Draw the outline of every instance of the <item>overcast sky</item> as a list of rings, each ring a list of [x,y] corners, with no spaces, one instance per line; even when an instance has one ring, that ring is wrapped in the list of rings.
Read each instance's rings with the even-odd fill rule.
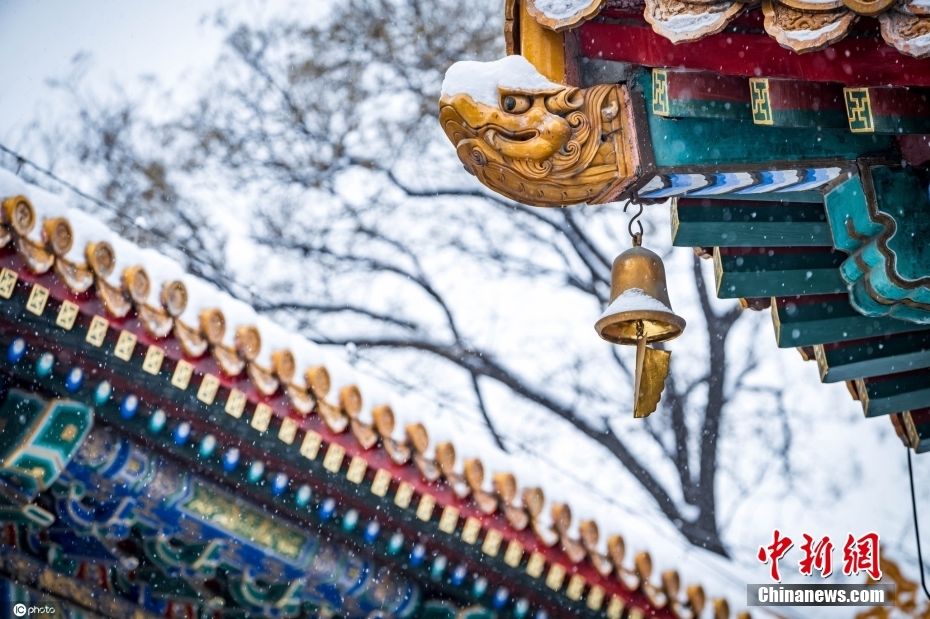
[[[0,84],[0,140],[15,135],[16,129],[34,118],[56,113],[50,102],[53,92],[47,84],[47,79],[68,76],[76,54],[87,53],[91,58],[87,84],[95,89],[105,89],[116,83],[139,88],[141,75],[155,75],[163,85],[183,87],[183,78],[203,69],[217,55],[223,36],[200,18],[225,4],[224,0],[160,0],[156,2],[100,0],[0,0]]]

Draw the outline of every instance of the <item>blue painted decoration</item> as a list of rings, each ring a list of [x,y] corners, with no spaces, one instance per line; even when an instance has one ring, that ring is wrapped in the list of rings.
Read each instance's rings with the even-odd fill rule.
[[[84,374],[82,369],[78,367],[72,367],[66,375],[64,384],[66,391],[73,394],[79,390],[83,384],[84,378]]]
[[[55,359],[53,355],[49,352],[45,352],[40,355],[36,361],[35,370],[37,375],[41,378],[46,378],[51,374]]]
[[[234,471],[238,464],[240,457],[240,453],[238,448],[231,448],[224,453],[223,458],[223,467],[226,472],[230,472]]]
[[[137,396],[133,394],[129,394],[123,398],[120,404],[120,416],[124,419],[128,420],[133,418],[137,413],[139,405],[139,400]]]
[[[17,337],[10,342],[7,349],[7,360],[12,364],[18,363],[24,355],[26,351],[26,343],[23,338]]]

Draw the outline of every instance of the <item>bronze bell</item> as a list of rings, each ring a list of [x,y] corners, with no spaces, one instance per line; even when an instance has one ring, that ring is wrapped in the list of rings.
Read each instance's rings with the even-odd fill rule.
[[[634,417],[647,417],[657,406],[669,370],[670,352],[649,347],[647,344],[667,341],[680,335],[686,325],[685,320],[672,311],[668,295],[664,265],[657,254],[641,246],[641,235],[634,235],[634,246],[620,254],[612,264],[611,301],[594,326],[598,334],[610,343],[637,346],[634,394]]]

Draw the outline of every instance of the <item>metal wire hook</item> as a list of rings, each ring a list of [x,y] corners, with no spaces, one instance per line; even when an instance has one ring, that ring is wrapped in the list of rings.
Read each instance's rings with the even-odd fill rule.
[[[634,244],[639,245],[641,241],[644,231],[641,220],[639,222],[639,217],[644,213],[644,206],[640,203],[635,203],[638,208],[638,212],[631,217],[628,226],[628,231],[630,235],[634,240]],[[633,201],[627,201],[623,209],[624,213],[626,213],[631,204],[635,204]],[[633,226],[635,222],[638,227],[638,233],[634,233]]]

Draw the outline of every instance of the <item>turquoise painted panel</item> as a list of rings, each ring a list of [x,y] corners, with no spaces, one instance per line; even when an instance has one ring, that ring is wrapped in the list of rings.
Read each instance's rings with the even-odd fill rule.
[[[856,175],[838,185],[823,196],[835,248],[851,253],[860,248],[862,244],[862,236],[871,237],[877,235],[882,229],[880,225],[871,222],[867,216],[868,208],[860,177]]]
[[[823,202],[823,194],[816,190],[806,191],[789,191],[781,190],[777,192],[765,193],[759,193],[752,196],[752,200],[757,201],[772,201],[794,203],[816,203],[818,204]],[[723,193],[715,196],[715,199],[728,200],[745,200],[746,196],[737,194]]]
[[[841,266],[840,273],[848,285],[851,302],[857,310],[868,316],[887,316],[923,324],[930,324],[930,198],[926,180],[910,167],[873,166],[863,169],[864,178],[854,177],[836,187],[825,195],[826,209],[835,246],[852,254]]]
[[[893,137],[871,134],[854,134],[843,128],[837,129],[823,128],[819,129],[775,127],[756,125],[748,118],[743,122],[727,119],[699,119],[691,118],[669,119],[654,114],[650,106],[645,106],[655,162],[659,168],[700,165],[717,166],[767,163],[776,161],[795,162],[820,159],[854,160],[862,156],[888,152],[893,149]],[[643,93],[651,93],[651,72],[642,72],[637,81]]]
[[[47,402],[35,395],[13,388],[0,406],[0,469],[0,475],[18,487],[21,492],[31,496],[51,486],[68,464],[84,440],[93,423],[93,411],[88,406],[68,400],[52,400]]]

